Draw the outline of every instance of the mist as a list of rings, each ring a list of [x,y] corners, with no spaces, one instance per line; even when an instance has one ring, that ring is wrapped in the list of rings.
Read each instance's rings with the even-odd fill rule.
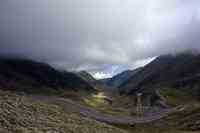
[[[148,0],[150,1],[142,0],[100,0],[61,0],[57,1],[53,0],[19,0],[15,1],[11,0],[2,0],[0,3],[0,56],[10,56],[27,58],[48,63],[56,67],[68,70],[86,70],[94,74],[103,72],[110,76],[125,69],[132,69],[145,64],[150,60],[160,55],[171,53],[175,53],[190,50],[200,51],[199,41],[200,35],[200,0]]]

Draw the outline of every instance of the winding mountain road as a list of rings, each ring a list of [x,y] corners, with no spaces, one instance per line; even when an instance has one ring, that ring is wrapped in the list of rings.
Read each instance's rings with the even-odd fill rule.
[[[153,121],[158,120],[177,110],[178,109],[164,109],[158,112],[152,113],[143,117],[139,117],[123,116],[114,116],[106,114],[101,113],[90,108],[86,107],[74,102],[71,100],[57,97],[51,96],[31,96],[31,100],[32,99],[45,102],[62,106],[65,111],[68,112],[80,113],[82,116],[94,119],[98,121],[99,121],[112,124],[127,124],[131,125],[144,123],[148,123]]]

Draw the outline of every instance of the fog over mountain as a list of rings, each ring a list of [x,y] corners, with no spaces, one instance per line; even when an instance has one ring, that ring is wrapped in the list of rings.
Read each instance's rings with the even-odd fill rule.
[[[93,74],[100,73],[107,74],[109,77],[123,69],[134,68],[144,64],[155,57],[163,54],[181,52],[187,50],[191,50],[200,51],[200,46],[199,42],[200,34],[200,0],[194,0],[123,0],[61,0],[57,1],[53,0],[19,0],[15,1],[11,0],[0,0],[0,55],[4,56],[25,57],[40,61],[49,63],[55,66],[70,70],[87,70]]]

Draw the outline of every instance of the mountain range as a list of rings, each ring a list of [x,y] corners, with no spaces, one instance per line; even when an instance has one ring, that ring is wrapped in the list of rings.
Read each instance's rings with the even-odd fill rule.
[[[61,71],[54,68],[47,64],[39,62],[26,59],[1,58],[0,61],[0,87],[1,89],[14,90],[18,90],[28,92],[40,92],[45,91],[43,92],[48,93],[53,91],[56,92],[60,90],[75,90],[73,91],[84,90],[91,91],[95,90],[90,84],[75,74],[71,72]]]
[[[120,89],[122,93],[132,94],[138,91],[150,90],[163,88],[167,87],[176,88],[185,88],[187,92],[188,91],[193,91],[194,95],[195,94],[197,93],[196,89],[200,86],[200,54],[196,54],[187,52],[183,53],[182,53],[174,55],[165,55],[157,57],[156,59],[144,67],[138,72],[131,77],[122,84],[120,85]]]
[[[78,75],[83,79],[94,86],[98,85],[105,89],[111,88],[118,91],[122,94],[129,95],[135,95],[138,93],[148,93],[152,94],[153,93],[155,94],[157,90],[165,88],[169,88],[178,89],[189,93],[195,95],[199,95],[200,81],[200,68],[199,70],[200,62],[200,54],[196,53],[188,52],[182,52],[184,53],[175,54],[171,54],[159,56],[154,60],[145,66],[143,67],[138,68],[134,70],[127,70],[114,76],[111,78],[97,80],[90,75],[90,74],[85,71],[80,72]]]
[[[26,92],[42,92],[47,93],[56,92],[68,90],[79,91],[77,90],[94,91],[100,90],[103,91],[108,91],[113,90],[118,92],[122,95],[131,95],[135,96],[139,93],[143,93],[147,97],[151,96],[154,100],[160,98],[159,91],[158,90],[169,88],[172,90],[180,90],[188,93],[194,96],[200,96],[200,68],[199,70],[200,62],[200,54],[187,52],[184,53],[164,55],[158,57],[150,63],[143,67],[132,70],[128,70],[121,73],[109,79],[97,80],[93,77],[88,72],[84,71],[73,73],[75,72],[70,72],[58,70],[47,64],[39,62],[26,59],[0,58],[0,88],[8,90],[18,90]]]
[[[138,68],[134,70],[127,70],[120,73],[116,75],[111,78],[104,79],[100,80],[100,81],[108,86],[112,87],[117,88],[127,80],[131,77],[135,75],[133,74],[135,74],[143,68],[141,67],[142,68]]]

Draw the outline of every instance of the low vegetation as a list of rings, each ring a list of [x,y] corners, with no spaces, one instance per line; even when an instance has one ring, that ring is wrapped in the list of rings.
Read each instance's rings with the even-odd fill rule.
[[[105,114],[112,115],[122,116],[126,116],[131,115],[131,112],[129,110],[119,106],[116,106],[116,99],[115,99],[111,101],[106,100],[106,96],[102,93],[98,93],[98,94],[91,95],[87,97],[84,98],[82,103],[85,107],[86,106],[90,107],[96,110]]]
[[[156,124],[160,123],[159,126],[170,127],[174,129],[184,130],[195,131],[199,131],[200,129],[200,103],[192,103],[182,106],[179,107],[179,111],[172,114],[171,114],[163,119],[156,122],[154,123]]]
[[[47,104],[40,102],[35,102],[24,96],[21,96],[7,92],[0,91],[0,130],[1,128],[4,132],[6,131],[9,133],[126,133],[126,132],[117,128],[108,125],[103,123],[100,123],[96,121],[80,117],[79,115],[75,114],[67,114],[61,107],[54,105]]]
[[[165,98],[166,101],[165,101],[168,105],[175,106],[176,106],[188,103],[189,102],[194,102],[196,100],[193,96],[192,98],[192,95],[187,92],[183,91],[179,89],[171,88],[163,88],[165,89],[160,89],[159,91],[161,95]]]
[[[117,127],[128,131],[131,133],[199,133],[200,129],[200,119],[199,121],[200,115],[200,103],[192,103],[194,104],[189,104],[182,106],[179,107],[178,111],[171,114],[161,119],[150,123],[144,124],[137,124],[133,126],[125,125],[114,125]]]

